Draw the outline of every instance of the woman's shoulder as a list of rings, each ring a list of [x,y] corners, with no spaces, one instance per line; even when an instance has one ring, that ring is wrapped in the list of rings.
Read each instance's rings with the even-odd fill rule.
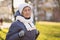
[[[20,24],[21,24],[21,22],[19,23],[18,21],[14,21],[14,23],[13,21],[10,27],[10,29],[22,29]]]
[[[11,26],[12,25],[15,25],[19,23],[18,19],[17,21],[12,22]],[[20,21],[20,23],[21,23],[21,22]]]
[[[12,22],[11,26],[22,26],[24,24],[18,20],[13,22]]]
[[[14,25],[18,22],[16,21],[15,21],[10,24],[13,25]]]

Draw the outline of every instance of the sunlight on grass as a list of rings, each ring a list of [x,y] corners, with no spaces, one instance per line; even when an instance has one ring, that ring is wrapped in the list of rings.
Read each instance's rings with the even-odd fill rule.
[[[40,34],[38,38],[36,39],[39,40],[60,40],[60,23],[52,22],[36,22],[36,27],[38,31],[39,29],[40,33]]]

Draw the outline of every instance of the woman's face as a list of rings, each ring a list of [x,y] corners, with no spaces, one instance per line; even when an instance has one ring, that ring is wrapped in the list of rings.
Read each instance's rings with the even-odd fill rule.
[[[31,16],[31,8],[27,6],[27,7],[24,8],[22,12],[22,15],[26,18],[30,18]]]

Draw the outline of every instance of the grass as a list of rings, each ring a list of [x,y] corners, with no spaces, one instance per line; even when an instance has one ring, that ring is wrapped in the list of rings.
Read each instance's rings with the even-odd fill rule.
[[[40,32],[40,34],[38,38],[36,39],[39,40],[60,40],[60,23],[52,22],[37,22],[36,25],[37,30],[41,31]]]
[[[5,40],[7,32],[8,32],[8,29],[3,29],[1,30],[0,31],[0,40]]]
[[[60,23],[52,22],[36,22],[36,27],[38,31],[39,29],[40,34],[37,39],[38,40],[60,40]],[[8,32],[8,29],[2,29],[0,32],[0,40],[5,40],[7,32]]]

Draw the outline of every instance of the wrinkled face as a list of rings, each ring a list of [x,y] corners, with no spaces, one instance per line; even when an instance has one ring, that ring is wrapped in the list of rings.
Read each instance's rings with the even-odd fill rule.
[[[27,6],[23,9],[22,14],[25,18],[30,18],[31,16],[31,8]]]

